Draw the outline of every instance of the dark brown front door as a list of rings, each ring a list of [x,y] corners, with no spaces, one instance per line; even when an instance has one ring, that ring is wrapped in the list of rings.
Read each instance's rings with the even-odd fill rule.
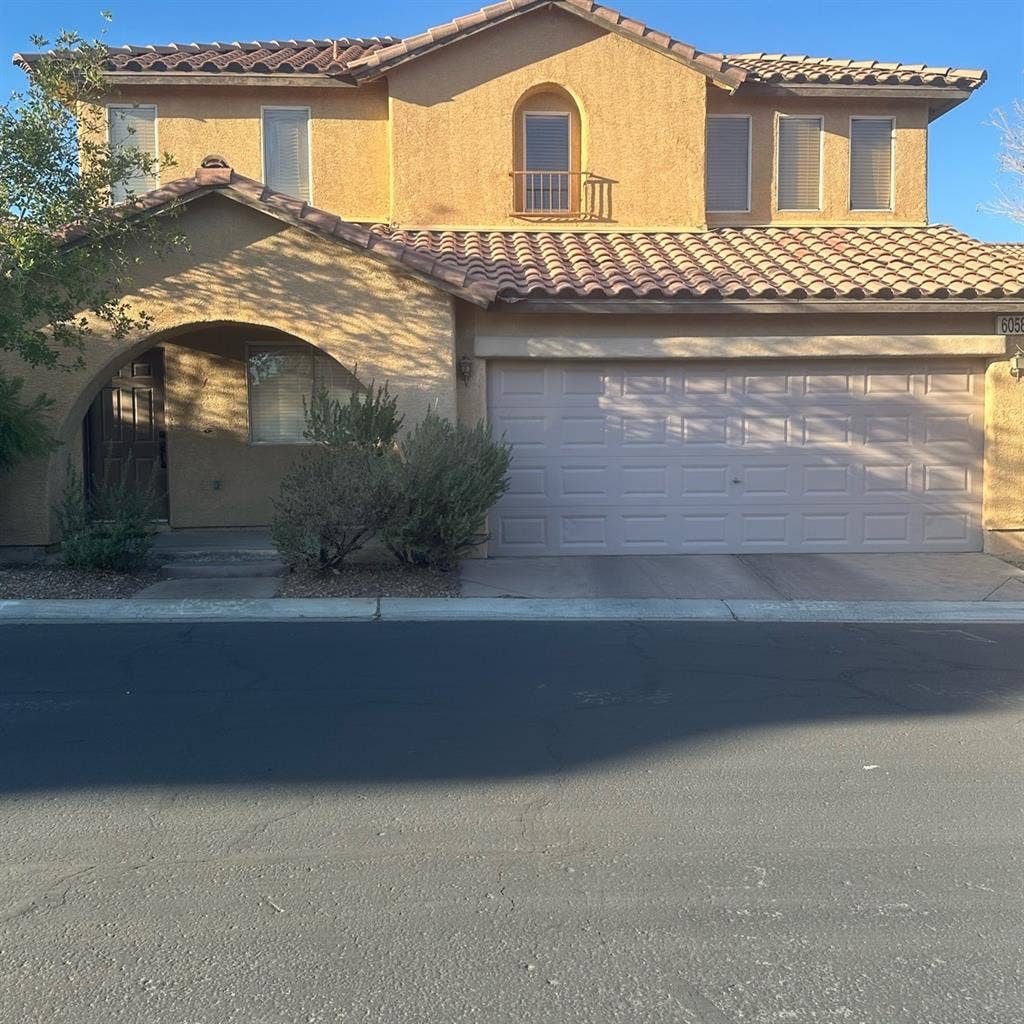
[[[141,488],[152,485],[160,500],[162,517],[167,515],[167,477],[166,436],[164,428],[164,354],[162,349],[154,348],[122,367],[102,390],[92,404],[86,419],[86,457],[91,487],[120,479],[128,468],[128,485]]]

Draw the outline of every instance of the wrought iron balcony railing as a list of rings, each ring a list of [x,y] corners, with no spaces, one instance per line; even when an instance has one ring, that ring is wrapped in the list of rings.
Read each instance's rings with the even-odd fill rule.
[[[559,171],[531,170],[510,172],[513,183],[513,213],[555,218],[567,216],[578,216],[585,212],[582,201],[586,193],[588,171]]]

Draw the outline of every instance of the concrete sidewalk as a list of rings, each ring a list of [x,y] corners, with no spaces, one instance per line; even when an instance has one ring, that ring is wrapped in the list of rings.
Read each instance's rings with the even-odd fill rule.
[[[646,598],[793,601],[1024,601],[1024,570],[982,553],[862,554],[593,556],[477,559],[461,563],[463,597],[572,598]]]

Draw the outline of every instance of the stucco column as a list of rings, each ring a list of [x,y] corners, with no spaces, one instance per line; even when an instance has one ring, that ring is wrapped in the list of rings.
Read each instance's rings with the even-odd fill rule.
[[[984,520],[986,550],[1001,556],[1024,556],[1024,381],[1011,376],[1009,360],[996,360],[987,365],[986,380]]]

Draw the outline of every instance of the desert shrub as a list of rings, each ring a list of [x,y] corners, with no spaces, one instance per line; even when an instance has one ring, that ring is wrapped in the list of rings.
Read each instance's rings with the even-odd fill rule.
[[[511,460],[511,447],[503,441],[494,441],[488,427],[481,422],[472,427],[459,423],[455,424],[431,412],[408,434],[401,446],[401,458],[385,461],[391,492],[389,515],[380,530],[381,539],[401,562],[450,568],[459,556],[479,543],[488,510],[508,488],[507,475]]]
[[[332,397],[326,388],[316,388],[306,409],[305,437],[315,445],[302,454],[283,478],[271,526],[271,537],[280,554],[289,565],[327,570],[335,568],[351,553],[364,545],[377,531],[388,514],[391,499],[390,478],[383,463],[393,457],[394,442],[402,421],[387,384],[352,393],[346,403]]]
[[[350,444],[343,447],[316,446],[303,453],[283,478],[271,526],[271,537],[281,556],[289,565],[328,570],[338,567],[348,555],[363,546],[376,532],[387,515],[390,490],[382,465],[384,458],[370,449]]]
[[[397,400],[390,394],[387,383],[377,388],[372,383],[367,391],[354,391],[344,403],[331,396],[325,387],[316,388],[305,410],[306,424],[304,435],[308,440],[336,448],[354,445],[381,453],[391,450],[402,424],[402,417],[397,411]]]
[[[154,534],[154,521],[159,511],[159,497],[154,486],[139,489],[127,484],[131,468],[130,459],[119,478],[94,486],[92,495],[87,495],[80,476],[69,466],[65,493],[57,509],[57,516],[62,534],[61,555],[66,565],[91,570],[129,572],[139,569],[146,563],[152,547]]]
[[[53,448],[54,442],[46,417],[47,413],[53,402],[41,394],[27,401],[20,395],[22,380],[15,378],[7,378],[0,374],[0,473],[10,470],[19,462],[46,454]]]

